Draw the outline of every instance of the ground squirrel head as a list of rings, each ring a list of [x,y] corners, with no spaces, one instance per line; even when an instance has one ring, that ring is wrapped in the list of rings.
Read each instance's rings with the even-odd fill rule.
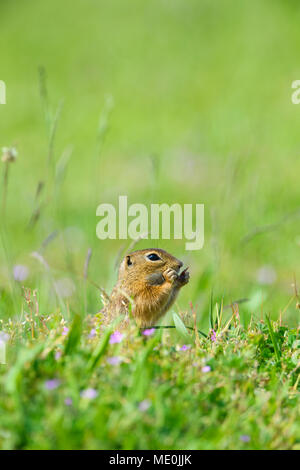
[[[119,281],[133,282],[139,280],[139,282],[143,282],[150,285],[162,283],[164,281],[163,272],[170,268],[178,273],[183,264],[182,262],[165,251],[161,249],[149,248],[150,249],[138,250],[130,253],[125,256],[120,266],[119,273]]]
[[[150,248],[149,249],[139,250],[129,253],[125,256],[120,265],[118,281],[113,290],[106,311],[109,317],[117,313],[129,314],[129,303],[131,306],[131,312],[139,327],[147,327],[155,324],[173,304],[177,296],[180,289],[189,282],[189,278],[188,267],[179,273],[183,263],[179,260],[162,249]]]

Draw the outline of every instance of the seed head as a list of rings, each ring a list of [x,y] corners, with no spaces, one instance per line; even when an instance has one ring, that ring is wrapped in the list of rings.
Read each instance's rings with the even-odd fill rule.
[[[7,147],[3,147],[2,150],[2,156],[1,161],[4,163],[11,162],[15,162],[17,158],[18,154],[17,150],[13,147],[9,148]]]

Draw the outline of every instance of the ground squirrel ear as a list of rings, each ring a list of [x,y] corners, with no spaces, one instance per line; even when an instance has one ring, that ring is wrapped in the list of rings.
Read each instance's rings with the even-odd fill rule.
[[[126,258],[126,262],[127,266],[133,265],[132,264],[132,262],[129,254],[128,256],[127,254]]]

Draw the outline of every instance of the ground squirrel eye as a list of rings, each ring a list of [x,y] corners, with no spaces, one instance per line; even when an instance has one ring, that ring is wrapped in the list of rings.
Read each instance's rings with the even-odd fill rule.
[[[162,259],[157,255],[158,254],[152,253],[148,255],[147,254],[147,258],[152,261],[157,261]]]
[[[132,263],[132,262],[129,255],[126,257],[126,261],[128,266],[133,264]]]

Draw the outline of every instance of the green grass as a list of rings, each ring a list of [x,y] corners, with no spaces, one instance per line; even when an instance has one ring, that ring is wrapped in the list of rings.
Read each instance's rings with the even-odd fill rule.
[[[0,105],[0,147],[15,146],[19,157],[8,166],[0,161],[0,311],[1,329],[8,332],[7,365],[0,365],[0,440],[2,448],[294,448],[300,445],[297,418],[299,376],[297,282],[300,286],[299,253],[300,248],[299,149],[300,106],[291,104],[292,82],[300,77],[298,55],[300,7],[295,0],[254,0],[250,2],[195,0],[103,1],[96,0],[6,1],[0,4],[1,49],[0,80],[6,81],[7,105]],[[182,291],[174,310],[164,318],[164,325],[178,325],[176,330],[157,331],[146,343],[132,327],[120,345],[110,345],[97,313],[101,308],[101,288],[109,292],[116,279],[116,262],[132,241],[113,240],[101,241],[96,238],[96,207],[102,202],[117,204],[119,195],[128,195],[129,203],[205,203],[205,247],[199,252],[186,252],[183,240],[143,240],[136,247],[156,246],[168,250],[190,267],[191,281]],[[246,298],[226,334],[219,334],[231,318],[232,310],[226,307],[234,300]],[[195,338],[183,325],[194,326],[190,302],[197,313],[197,327],[210,337]],[[15,265],[25,265],[30,272],[23,282],[15,281],[13,271]],[[80,398],[80,392],[89,387],[97,389],[98,397],[90,401]],[[45,380],[58,377],[61,386],[51,391],[45,389]],[[92,318],[98,318],[97,337],[88,339]],[[107,364],[107,358],[119,354],[123,360],[117,367]],[[69,329],[74,322],[71,337],[61,336],[64,321]],[[139,403],[149,399],[150,407],[142,413]],[[211,342],[211,330],[218,328],[217,342]],[[185,342],[192,347],[186,351],[176,351]],[[63,357],[56,361],[53,354],[61,348]],[[63,404],[66,397],[73,398],[73,406]],[[202,373],[203,366],[210,365],[210,373]],[[249,443],[240,439],[249,435]]]
[[[9,368],[1,367],[0,427],[1,448],[37,449],[296,449],[300,446],[299,413],[299,332],[276,323],[254,322],[245,330],[235,317],[229,325],[220,324],[214,340],[200,338],[196,346],[192,332],[188,337],[184,331],[181,340],[167,330],[158,330],[146,340],[133,325],[123,333],[121,342],[110,344],[109,338],[116,325],[106,330],[97,326],[91,336],[91,317],[82,323],[80,317],[75,318],[72,325],[66,324],[59,313],[47,317],[36,314],[36,307],[32,305],[32,313],[23,322],[6,324],[4,328],[14,339],[9,349]],[[112,357],[118,363],[111,364]],[[88,389],[91,395],[85,397]]]

